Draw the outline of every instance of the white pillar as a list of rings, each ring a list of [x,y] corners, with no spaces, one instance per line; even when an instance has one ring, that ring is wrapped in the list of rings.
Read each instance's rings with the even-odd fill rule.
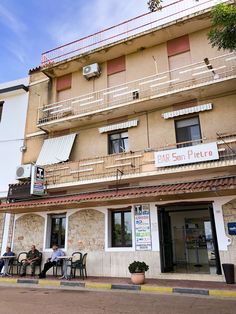
[[[3,235],[2,242],[1,255],[3,255],[4,254],[6,250],[6,246],[11,244],[9,243],[8,242],[9,230],[10,224],[11,214],[8,214],[8,212],[5,216],[4,224],[3,229]]]
[[[231,200],[235,198],[236,197],[223,197],[221,198],[216,198],[213,203],[213,209],[217,236],[219,251],[227,251],[228,249],[228,247],[231,243],[231,239],[226,236],[224,225],[224,220],[223,215],[222,206]]]
[[[157,208],[155,204],[156,203],[151,203],[150,206],[150,215],[151,225],[152,243],[152,251],[160,251],[159,238],[158,217],[157,219]]]

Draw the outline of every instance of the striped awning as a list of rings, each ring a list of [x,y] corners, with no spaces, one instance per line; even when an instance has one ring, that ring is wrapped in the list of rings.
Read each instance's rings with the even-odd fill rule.
[[[68,160],[75,140],[76,134],[69,134],[71,135],[67,135],[48,139],[44,140],[44,142],[37,160],[36,164],[41,166],[59,163]]]
[[[117,130],[125,129],[133,127],[136,127],[138,125],[138,121],[136,118],[135,120],[131,120],[126,122],[115,124],[110,125],[99,128],[99,132],[102,133],[104,133]]]
[[[200,111],[212,110],[213,108],[213,104],[211,103],[207,103],[209,104],[205,104],[192,107],[182,109],[174,111],[164,113],[163,115],[162,113],[162,117],[165,119],[173,118],[178,116],[185,115],[193,113],[202,112]]]

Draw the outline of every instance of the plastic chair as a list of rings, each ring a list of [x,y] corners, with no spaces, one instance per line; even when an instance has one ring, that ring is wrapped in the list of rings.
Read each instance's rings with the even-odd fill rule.
[[[84,277],[88,278],[87,277],[86,263],[87,257],[87,253],[85,253],[80,260],[77,260],[74,265],[73,267],[73,261],[72,264],[73,273],[74,271],[73,277],[75,277],[76,271],[76,269],[79,269],[80,271],[80,277],[82,277],[84,281]],[[76,252],[74,252],[78,254],[79,253],[82,255],[80,252]]]
[[[83,256],[81,252],[73,252],[72,254],[71,269],[71,277],[72,275],[75,279],[76,270],[77,266],[81,264],[82,262],[82,256]]]
[[[35,267],[37,267],[38,265],[39,269],[39,273],[41,273],[42,256],[42,252],[39,252],[39,258],[35,263]],[[19,273],[21,273],[21,268],[23,264],[23,263],[26,258],[24,259],[23,260],[22,258],[21,263],[19,267]],[[26,267],[30,266],[28,265],[30,264],[26,265]]]
[[[13,276],[13,268],[16,267],[17,271],[17,273],[15,274],[19,275],[23,260],[25,260],[27,256],[27,252],[20,252],[17,257],[18,258],[14,259],[10,265],[9,273],[10,272]]]

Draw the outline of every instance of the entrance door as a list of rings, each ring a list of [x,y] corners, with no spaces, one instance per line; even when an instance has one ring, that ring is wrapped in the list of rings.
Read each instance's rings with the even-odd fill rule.
[[[160,208],[159,210],[158,208],[158,214],[159,234],[160,244],[161,272],[168,272],[173,271],[173,256],[172,241],[171,228],[171,224],[170,217],[168,212],[166,212],[164,208]]]

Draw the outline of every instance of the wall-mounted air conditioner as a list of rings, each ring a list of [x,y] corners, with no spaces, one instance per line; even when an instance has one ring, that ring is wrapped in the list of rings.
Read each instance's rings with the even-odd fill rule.
[[[16,168],[16,173],[15,178],[18,180],[25,180],[30,178],[31,177],[31,173],[32,165],[30,164],[24,164],[26,165],[21,165]]]
[[[85,78],[86,76],[86,79],[89,79],[93,77],[99,77],[101,73],[101,71],[100,67],[98,63],[93,63],[95,64],[88,65],[84,67],[83,68],[83,74]]]

